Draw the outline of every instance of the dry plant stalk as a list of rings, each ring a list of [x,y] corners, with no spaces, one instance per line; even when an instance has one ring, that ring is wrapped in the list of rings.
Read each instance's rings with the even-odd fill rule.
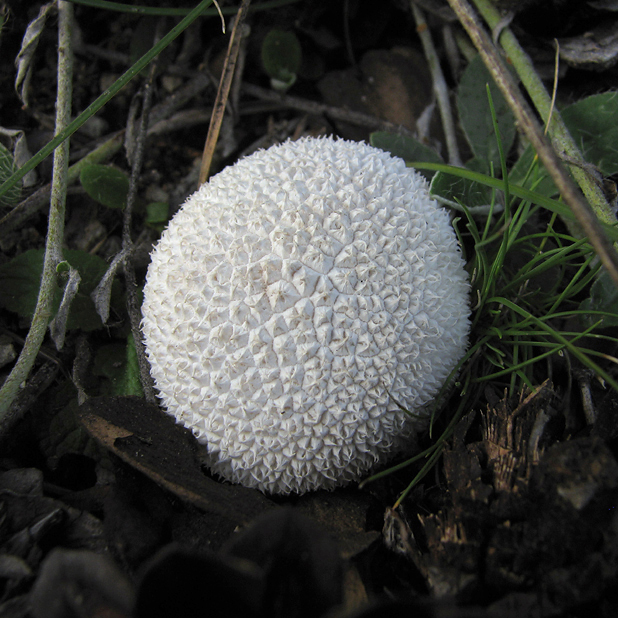
[[[456,135],[455,124],[451,108],[448,88],[432,38],[423,12],[412,0],[411,5],[413,16],[417,26],[417,32],[422,44],[432,77],[433,89],[437,100],[449,158],[449,163],[456,166],[463,166],[459,152]]]
[[[208,178],[215,147],[217,142],[236,66],[241,45],[243,30],[242,26],[249,8],[251,0],[243,0],[235,19],[216,98],[202,157],[198,185],[204,184]]]

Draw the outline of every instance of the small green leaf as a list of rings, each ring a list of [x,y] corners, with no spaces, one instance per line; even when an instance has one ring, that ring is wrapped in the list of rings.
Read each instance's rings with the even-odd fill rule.
[[[0,297],[0,303],[4,308],[16,313],[22,317],[31,318],[34,312],[38,296],[44,257],[43,251],[33,249],[25,252],[0,267],[0,285],[3,291]]]
[[[438,163],[442,163],[443,161],[439,154],[415,139],[382,131],[378,131],[370,134],[370,142],[373,146],[389,152],[393,155],[402,158],[405,162],[420,161]],[[427,179],[431,179],[436,172],[426,170],[419,170]]]
[[[130,41],[129,52],[129,60],[131,65],[135,64],[142,56],[148,52],[155,42],[155,38],[157,18],[150,15],[140,18],[134,30]],[[142,69],[142,75],[147,74],[149,68]]]
[[[111,381],[111,394],[116,395],[128,395],[143,396],[136,351],[133,336],[129,335],[126,343],[114,343],[102,347],[96,352],[94,363],[94,373]]]
[[[528,145],[509,173],[509,182],[518,185],[533,189],[535,192],[547,197],[552,197],[558,192],[553,181],[546,171],[544,167],[539,161],[533,148]]]
[[[474,208],[480,206],[486,206],[492,203],[492,189],[486,185],[475,181],[442,172],[437,172],[431,181],[430,190],[431,194],[453,204],[461,204],[469,208]]]
[[[0,143],[0,185],[10,178],[18,169],[10,152],[5,146]],[[11,206],[17,203],[20,199],[21,193],[22,182],[19,182],[10,189],[7,193],[0,197],[0,206]]]
[[[0,297],[0,306],[25,318],[31,318],[36,306],[43,267],[43,250],[34,249],[25,252],[0,267],[0,286],[2,290]],[[103,327],[90,295],[107,269],[107,261],[83,251],[67,250],[65,254],[66,261],[81,274],[81,281],[78,292],[72,302],[67,325],[67,330],[80,329],[86,331],[90,331]],[[54,295],[54,313],[56,312],[62,298],[62,288],[57,284]],[[114,297],[116,306],[118,307],[119,288],[116,286]]]
[[[468,65],[461,78],[457,94],[457,103],[461,125],[476,158],[492,163],[495,169],[500,169],[500,157],[489,104],[487,94],[487,83],[489,85],[504,151],[508,153],[514,141],[516,131],[514,118],[508,106],[483,63],[480,56],[476,56]]]
[[[602,173],[608,176],[618,172],[618,92],[608,92],[590,96],[569,106],[562,111],[562,117],[572,136],[580,148],[585,159],[598,167]]]
[[[143,396],[143,391],[141,383],[139,365],[135,343],[135,341],[132,334],[129,334],[126,349],[126,358],[123,385],[123,394],[126,395]]]
[[[302,49],[299,40],[293,32],[274,28],[264,38],[261,52],[263,68],[270,77],[273,88],[284,90],[292,86],[295,81],[302,62]]]
[[[80,181],[83,187],[90,197],[96,201],[110,208],[122,209],[126,206],[127,196],[129,188],[129,178],[121,171],[111,166],[96,164],[90,164],[83,167],[80,173]]]
[[[63,262],[59,262],[56,268],[56,272],[59,274],[68,273],[70,270],[70,264],[65,260],[61,261]]]
[[[166,202],[151,202],[146,207],[146,216],[144,220],[146,225],[159,231],[162,231],[169,218],[169,204]]]
[[[598,167],[601,172],[608,176],[618,172],[618,95],[614,91],[587,97],[565,108],[561,113],[564,122],[585,158],[590,163]],[[509,176],[510,181],[523,186],[524,179],[527,175],[526,187],[534,187],[535,191],[549,197],[557,194],[557,189],[543,166],[535,158],[535,152],[529,145],[513,167]],[[533,171],[528,175],[529,170]]]
[[[590,326],[602,319],[601,327],[605,328],[618,326],[618,289],[609,275],[606,270],[602,269],[597,278],[591,287],[590,297],[580,304],[580,309],[585,312],[596,311],[602,312],[606,315],[587,313],[582,316],[582,320],[586,326]]]

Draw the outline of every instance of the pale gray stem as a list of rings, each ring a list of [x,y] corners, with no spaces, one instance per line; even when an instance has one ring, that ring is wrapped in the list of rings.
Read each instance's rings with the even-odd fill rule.
[[[456,166],[462,165],[457,143],[455,127],[450,101],[448,89],[435,47],[423,13],[419,7],[411,0],[411,6],[414,18],[417,25],[417,32],[420,38],[432,77],[434,92],[437,100],[446,141],[449,163]]]
[[[62,245],[64,233],[65,202],[66,196],[69,144],[68,138],[54,152],[52,186],[43,272],[37,302],[30,329],[19,357],[10,374],[0,390],[0,434],[9,429],[9,425],[18,420],[11,414],[11,406],[22,384],[28,377],[44,339],[52,314],[57,265],[62,260]],[[70,121],[71,109],[73,60],[71,37],[73,26],[73,7],[71,3],[58,0],[59,27],[56,115],[56,134],[64,130]]]

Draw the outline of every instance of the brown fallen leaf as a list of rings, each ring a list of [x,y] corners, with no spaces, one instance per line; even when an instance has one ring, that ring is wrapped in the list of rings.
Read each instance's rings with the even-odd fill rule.
[[[433,95],[431,78],[424,57],[413,49],[400,47],[390,50],[372,50],[365,53],[358,66],[347,70],[330,72],[317,84],[327,104],[369,114],[407,128],[413,131],[417,131],[417,121],[432,101]],[[367,138],[367,130],[338,122],[338,128],[345,138],[361,140]]]
[[[220,483],[206,476],[202,471],[197,454],[197,445],[191,432],[178,425],[155,405],[137,397],[99,397],[88,400],[78,410],[79,419],[95,440],[122,460],[177,496],[205,511],[218,514],[239,524],[247,523],[261,513],[275,506],[268,498],[256,490]]]
[[[586,70],[605,71],[614,66],[618,61],[618,33],[616,20],[608,20],[597,27],[580,35],[574,37],[561,39],[559,43],[560,57],[573,67]]]

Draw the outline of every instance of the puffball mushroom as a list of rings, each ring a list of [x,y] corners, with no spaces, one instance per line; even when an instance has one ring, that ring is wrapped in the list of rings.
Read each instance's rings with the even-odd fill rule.
[[[191,196],[171,221],[152,254],[144,292],[143,335],[154,381],[167,412],[188,428],[205,447],[205,459],[212,472],[232,482],[278,494],[336,487],[355,480],[409,445],[431,411],[430,405],[466,350],[469,327],[469,286],[459,246],[447,212],[431,200],[425,179],[399,159],[366,144],[328,138],[305,138],[264,149],[223,170]]]

